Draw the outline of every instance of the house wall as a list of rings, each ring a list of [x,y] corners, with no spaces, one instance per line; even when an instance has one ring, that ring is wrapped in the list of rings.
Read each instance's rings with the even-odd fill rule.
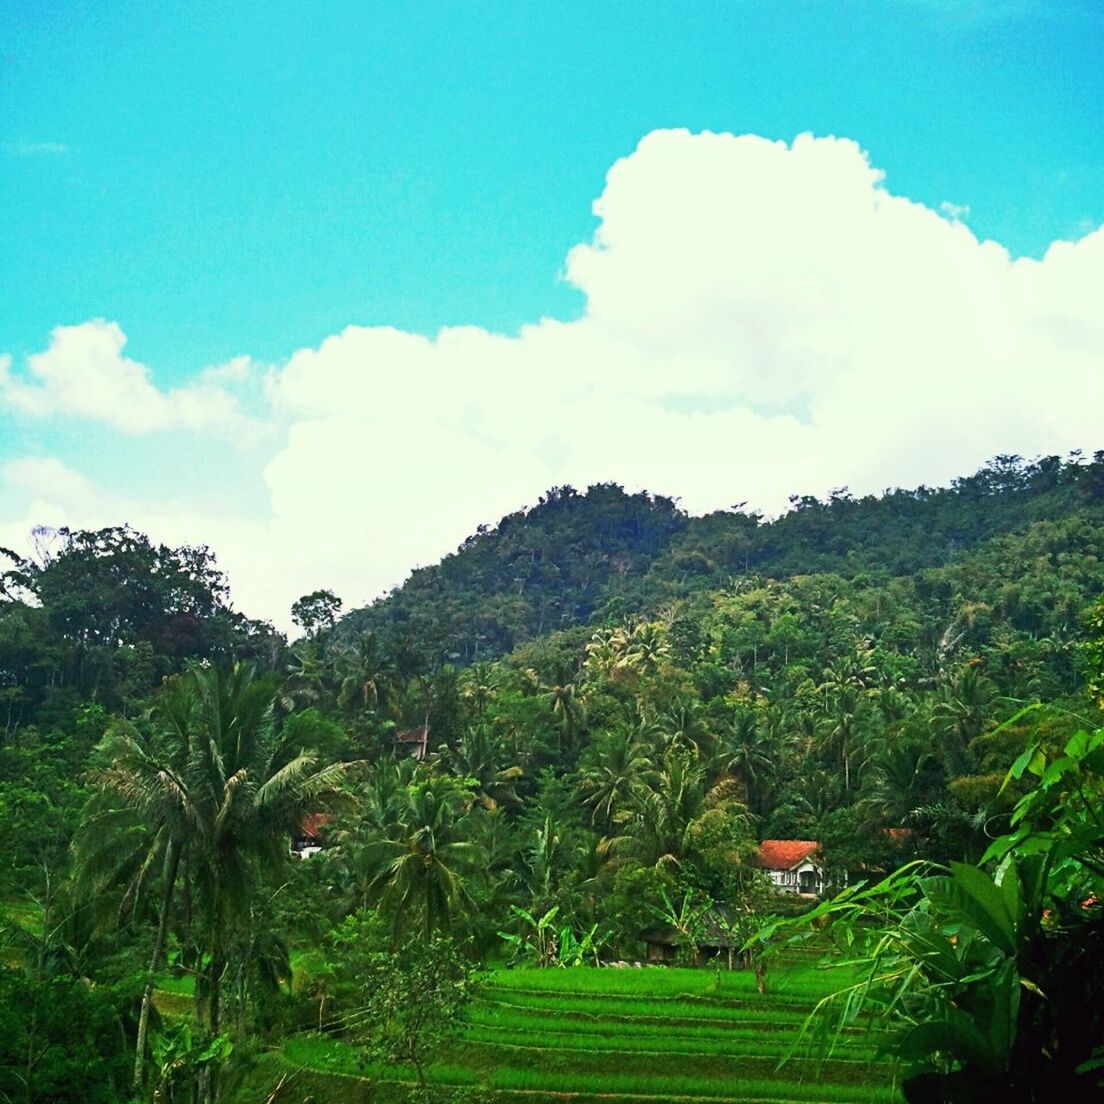
[[[795,868],[788,870],[779,870],[771,869],[767,871],[773,885],[784,892],[795,893],[802,892],[802,873],[813,873],[813,887],[812,892],[819,893],[823,891],[823,873],[815,864],[808,862],[803,862]]]

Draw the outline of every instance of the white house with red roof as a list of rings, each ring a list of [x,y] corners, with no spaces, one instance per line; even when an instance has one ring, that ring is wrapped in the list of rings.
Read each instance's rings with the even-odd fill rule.
[[[825,886],[824,870],[819,861],[819,841],[801,840],[765,840],[760,843],[759,864],[766,871],[775,887],[784,892],[813,896],[821,894]]]

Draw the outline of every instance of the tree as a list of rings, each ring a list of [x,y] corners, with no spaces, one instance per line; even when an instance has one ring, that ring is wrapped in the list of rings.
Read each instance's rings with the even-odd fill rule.
[[[439,936],[427,941],[413,941],[406,944],[395,954],[376,954],[370,963],[365,980],[366,1002],[361,1013],[350,1022],[366,1026],[366,1036],[372,1055],[389,1063],[410,1063],[414,1068],[423,1094],[427,1086],[427,1066],[439,1056],[445,1044],[458,1035],[463,1025],[463,1014],[473,995],[474,968],[452,940]]]
[[[158,861],[165,863],[164,887],[150,972],[156,967],[163,949],[178,862],[185,855],[198,909],[196,934],[203,953],[197,976],[197,1015],[201,1047],[218,1037],[221,1028],[222,984],[233,935],[252,921],[252,905],[263,879],[289,860],[289,843],[307,816],[341,799],[348,764],[323,764],[315,747],[321,736],[317,717],[300,713],[278,726],[275,707],[277,682],[240,663],[228,671],[197,668],[167,683],[154,710],[160,722],[149,736],[133,725],[121,725],[106,736],[102,751],[112,764],[96,776],[103,793],[84,832],[101,834],[102,843],[143,857],[132,890],[137,893]],[[213,1072],[204,1091],[208,1101],[218,1096]],[[138,1052],[136,1073],[141,1071],[142,1053]]]
[[[612,826],[614,814],[626,804],[630,795],[644,773],[653,769],[653,762],[632,731],[626,728],[619,728],[613,732],[601,735],[584,753],[584,760],[579,772],[579,789],[585,804],[591,807],[592,822],[608,829]]]
[[[468,836],[468,789],[446,775],[424,775],[414,780],[399,800],[389,836],[379,840],[380,870],[373,884],[383,889],[383,906],[393,912],[393,929],[396,935],[413,922],[419,922],[427,945],[438,928],[448,931],[454,918],[472,902],[465,880],[476,872],[481,850]]]
[[[300,597],[291,605],[291,618],[294,623],[302,628],[309,638],[316,639],[324,632],[332,628],[344,603],[330,589],[320,589]]]

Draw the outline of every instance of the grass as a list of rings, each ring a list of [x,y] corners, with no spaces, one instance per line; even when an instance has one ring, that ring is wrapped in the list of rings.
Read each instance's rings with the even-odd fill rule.
[[[873,1042],[860,1031],[849,1034],[831,1060],[817,1061],[793,1050],[805,1015],[818,998],[848,982],[841,970],[822,971],[806,960],[797,960],[772,974],[770,994],[760,997],[751,973],[665,968],[644,969],[494,970],[489,973],[458,1040],[443,1053],[428,1074],[437,1090],[456,1100],[475,1092],[476,1098],[509,1104],[541,1104],[555,1100],[572,1104],[662,1104],[720,1102],[776,1104],[893,1104],[899,1100],[889,1067],[875,1063]],[[312,1098],[319,1104],[337,1104],[359,1099],[402,1102],[411,1094],[414,1071],[367,1062],[359,1048],[328,1036],[309,1035],[288,1039],[279,1057],[280,1069],[309,1072]]]

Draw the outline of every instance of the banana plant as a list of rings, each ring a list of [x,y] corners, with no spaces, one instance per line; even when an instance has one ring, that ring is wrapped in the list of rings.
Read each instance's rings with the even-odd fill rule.
[[[559,906],[552,907],[539,918],[527,910],[511,904],[511,911],[526,927],[522,934],[500,931],[499,935],[514,947],[519,956],[528,958],[542,968],[554,965],[564,967],[584,965],[589,962],[599,966],[601,951],[608,941],[608,933],[600,933],[597,923],[578,937],[569,925],[555,926],[554,922],[559,912]]]
[[[875,886],[853,885],[799,920],[768,924],[753,939],[777,946],[781,937],[799,930],[798,939],[825,926],[859,976],[858,981],[821,1001],[805,1025],[828,1054],[846,1029],[861,1023],[880,1034],[884,1049],[901,1063],[903,1093],[910,1104],[975,1104],[996,1099],[1008,1104],[1096,1098],[1104,1087],[1104,1014],[1100,999],[1104,974],[1104,732],[1077,733],[1055,757],[1040,747],[1029,748],[1010,770],[1008,784],[1036,780],[1016,806],[1008,834],[994,841],[981,866],[953,862],[946,869],[911,863]]]
[[[530,958],[542,969],[558,961],[559,934],[553,923],[559,911],[559,906],[554,906],[538,917],[528,910],[515,905],[510,905],[511,912],[523,923],[523,930],[521,934],[499,931],[498,935],[513,946],[517,955]]]
[[[697,900],[693,890],[687,889],[677,906],[664,887],[661,891],[663,900],[663,908],[648,904],[648,908],[665,926],[671,929],[685,951],[692,958],[696,958],[700,942],[705,930],[705,917],[715,907],[714,902],[708,899],[701,901]]]
[[[577,937],[569,926],[561,927],[559,934],[559,951],[557,965],[564,967],[573,967],[587,964],[600,965],[600,954],[610,938],[608,933],[599,934],[599,924],[594,924],[589,930],[583,933],[581,937]]]

